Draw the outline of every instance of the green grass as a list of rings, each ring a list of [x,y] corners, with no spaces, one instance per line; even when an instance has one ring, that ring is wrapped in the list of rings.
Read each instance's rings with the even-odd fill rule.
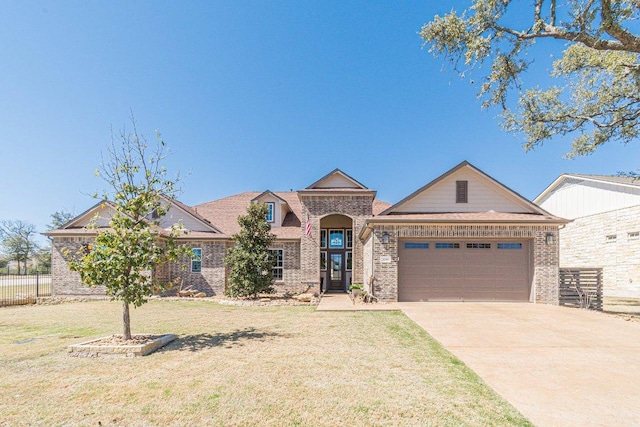
[[[143,359],[86,359],[68,357],[67,345],[120,331],[120,303],[104,301],[47,306],[11,307],[0,309],[0,401],[1,425],[163,425],[269,425],[280,426],[393,425],[531,425],[520,413],[498,396],[473,373],[403,314],[396,312],[317,312],[311,307],[230,307],[203,301],[152,301],[132,312],[133,333],[176,333],[180,339]]]

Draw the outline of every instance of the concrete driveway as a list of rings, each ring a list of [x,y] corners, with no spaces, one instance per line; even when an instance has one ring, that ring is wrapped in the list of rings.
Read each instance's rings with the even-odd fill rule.
[[[538,426],[640,426],[640,323],[632,322],[597,312],[535,304],[481,303],[398,303],[403,312],[412,319],[480,376],[488,384]]]

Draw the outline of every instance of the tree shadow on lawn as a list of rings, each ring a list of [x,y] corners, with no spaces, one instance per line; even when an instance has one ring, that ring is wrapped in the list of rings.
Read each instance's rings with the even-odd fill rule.
[[[247,328],[231,332],[215,334],[205,333],[180,337],[157,352],[174,351],[190,351],[195,352],[203,349],[216,347],[231,348],[235,346],[243,346],[246,342],[255,340],[262,341],[278,337],[288,337],[291,335],[272,332],[259,331],[255,328]]]

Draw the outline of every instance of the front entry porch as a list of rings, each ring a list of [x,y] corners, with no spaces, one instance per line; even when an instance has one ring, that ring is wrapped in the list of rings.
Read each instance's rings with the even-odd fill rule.
[[[344,215],[334,214],[326,217],[321,220],[320,249],[320,275],[323,292],[347,292],[352,282],[353,254],[353,223],[352,219]]]

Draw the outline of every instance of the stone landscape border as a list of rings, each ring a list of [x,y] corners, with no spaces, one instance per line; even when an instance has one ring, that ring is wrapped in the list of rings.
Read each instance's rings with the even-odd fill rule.
[[[176,339],[176,335],[172,334],[167,334],[163,335],[154,335],[157,337],[143,344],[121,345],[108,344],[102,345],[98,343],[109,337],[104,337],[78,344],[69,345],[68,348],[69,355],[73,357],[141,357],[147,355],[168,344]],[[153,334],[138,334],[135,336],[147,336]]]

